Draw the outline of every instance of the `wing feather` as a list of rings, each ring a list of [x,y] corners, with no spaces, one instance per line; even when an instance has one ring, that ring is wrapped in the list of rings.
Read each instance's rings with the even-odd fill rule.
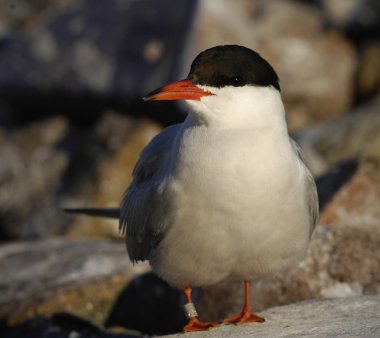
[[[167,128],[151,140],[151,141],[142,152],[138,161],[133,171],[133,180],[125,193],[121,206],[121,211],[119,227],[120,231],[126,234],[126,243],[129,256],[132,262],[143,261],[149,258],[151,251],[160,241],[167,225],[165,216],[167,207],[167,199],[163,198],[165,184],[167,177],[167,169],[170,159],[170,150],[179,129],[179,124]]]
[[[314,178],[307,167],[300,147],[294,140],[290,138],[291,144],[294,151],[297,155],[299,159],[302,166],[304,167],[306,175],[306,196],[309,210],[310,228],[310,237],[313,232],[318,221],[319,213],[319,207],[317,189]]]

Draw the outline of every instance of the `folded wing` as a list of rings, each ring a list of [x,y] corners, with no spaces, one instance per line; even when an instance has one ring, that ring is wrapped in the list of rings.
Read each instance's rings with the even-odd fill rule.
[[[165,191],[166,181],[168,177],[168,168],[170,164],[170,155],[172,145],[180,125],[174,125],[167,128],[151,140],[151,141],[143,151],[133,171],[133,180],[126,191],[121,205],[121,209],[119,225],[120,231],[126,234],[126,243],[129,256],[132,262],[143,261],[149,259],[151,251],[161,240],[164,233],[168,225],[166,214],[169,202],[165,197]]]
[[[293,139],[290,139],[292,147],[294,151],[297,155],[299,159],[301,164],[304,168],[306,175],[306,182],[305,180],[306,188],[306,196],[309,210],[310,228],[310,237],[314,230],[318,220],[319,215],[319,211],[318,196],[315,181],[312,175],[306,166],[305,163],[301,148]]]

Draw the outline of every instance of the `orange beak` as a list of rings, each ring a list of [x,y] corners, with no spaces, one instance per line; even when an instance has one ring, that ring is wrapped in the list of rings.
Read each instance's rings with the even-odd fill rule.
[[[153,91],[143,98],[144,101],[153,100],[200,100],[200,98],[205,96],[216,95],[211,93],[200,88],[193,84],[191,80],[186,79],[175,82],[169,84]]]

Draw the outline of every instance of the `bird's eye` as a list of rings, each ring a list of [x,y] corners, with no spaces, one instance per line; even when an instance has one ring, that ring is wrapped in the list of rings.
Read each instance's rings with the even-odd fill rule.
[[[232,80],[232,85],[235,86],[241,86],[243,85],[243,81],[242,77],[238,76],[235,76]]]

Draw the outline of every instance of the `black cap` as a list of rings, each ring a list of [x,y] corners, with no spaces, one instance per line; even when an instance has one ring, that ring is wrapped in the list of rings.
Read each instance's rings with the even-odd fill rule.
[[[276,73],[269,63],[256,52],[248,48],[237,45],[225,45],[214,47],[206,50],[199,54],[194,60],[192,64],[188,79],[191,79],[194,84],[205,85],[220,88],[228,85],[237,87],[246,85],[261,86],[272,86],[280,91],[279,80]]]

